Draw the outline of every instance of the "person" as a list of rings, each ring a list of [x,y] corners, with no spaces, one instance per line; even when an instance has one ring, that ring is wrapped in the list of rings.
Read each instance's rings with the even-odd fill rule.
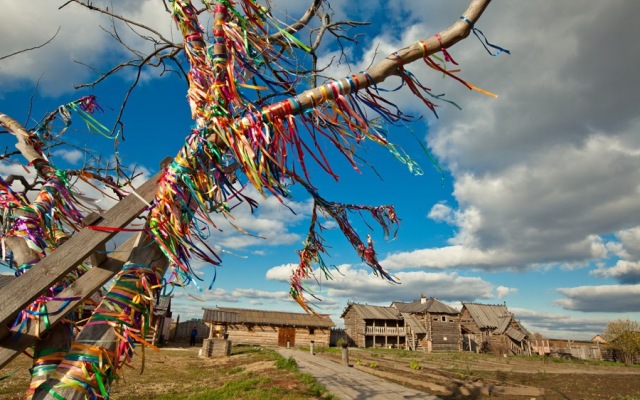
[[[190,339],[190,346],[194,346],[196,343],[196,337],[198,332],[197,331],[196,327],[194,327],[191,332]]]

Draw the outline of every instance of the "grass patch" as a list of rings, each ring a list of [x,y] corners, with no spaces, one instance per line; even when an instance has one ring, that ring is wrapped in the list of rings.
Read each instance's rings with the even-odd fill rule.
[[[421,370],[422,368],[418,362],[416,361],[414,361],[409,364],[409,368],[410,368],[417,371],[417,370]]]
[[[212,359],[198,358],[198,348],[170,349],[166,348],[160,351],[146,351],[144,374],[140,375],[141,363],[140,357],[135,357],[133,367],[124,369],[122,378],[113,383],[110,398],[121,400],[184,400],[202,400],[206,399],[281,400],[335,399],[312,377],[300,373],[294,360],[284,358],[271,349],[254,346],[234,346],[230,357]],[[12,377],[0,381],[0,400],[22,400],[29,385],[29,376],[28,369],[31,365],[31,360],[22,355],[2,370],[4,376],[12,372],[17,371]]]
[[[298,370],[298,365],[294,358],[290,357],[286,359],[282,357],[278,357],[280,358],[276,361],[276,366],[280,369],[284,369],[291,372],[297,372]]]

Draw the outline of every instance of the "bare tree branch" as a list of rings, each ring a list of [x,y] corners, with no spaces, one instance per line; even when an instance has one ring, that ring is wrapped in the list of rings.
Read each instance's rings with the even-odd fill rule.
[[[60,31],[60,27],[59,26],[55,34],[49,39],[45,42],[39,45],[29,48],[24,49],[2,56],[0,56],[0,60],[1,60],[26,52],[34,50],[39,49],[47,45],[55,39]]]

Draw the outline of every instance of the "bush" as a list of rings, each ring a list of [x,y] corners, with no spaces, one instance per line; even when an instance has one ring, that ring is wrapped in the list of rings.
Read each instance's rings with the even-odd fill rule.
[[[417,361],[414,361],[409,364],[409,368],[413,369],[414,370],[420,370],[422,368]]]

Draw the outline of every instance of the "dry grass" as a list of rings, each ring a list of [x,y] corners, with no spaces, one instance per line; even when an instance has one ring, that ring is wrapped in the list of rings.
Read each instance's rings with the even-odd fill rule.
[[[166,348],[159,352],[146,350],[144,372],[141,376],[142,362],[141,357],[137,357],[133,367],[124,369],[122,378],[113,384],[111,392],[111,400],[144,399],[157,399],[161,400],[180,399],[232,399],[261,400],[266,399],[281,400],[326,399],[332,398],[313,379],[294,370],[277,368],[277,360],[284,360],[272,350],[255,347],[235,347],[231,357],[220,359],[208,359],[198,358],[198,348]],[[30,379],[27,370],[31,362],[25,355],[21,357],[4,369],[2,375],[14,371],[18,371],[13,376],[0,382],[0,399],[21,399]]]

